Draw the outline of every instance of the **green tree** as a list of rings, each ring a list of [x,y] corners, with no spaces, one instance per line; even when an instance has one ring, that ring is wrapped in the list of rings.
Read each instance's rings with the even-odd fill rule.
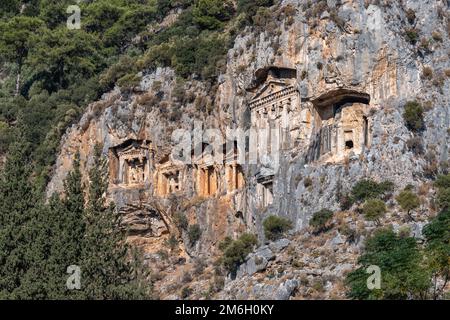
[[[394,188],[394,184],[389,181],[385,181],[378,183],[370,179],[362,179],[356,183],[356,184],[352,189],[352,198],[357,201],[360,202],[373,198],[380,198],[390,194]]]
[[[0,18],[7,16],[14,15],[18,13],[20,9],[20,1],[16,0],[6,0],[8,1],[4,1],[0,2]]]
[[[121,6],[116,5],[108,1],[96,1],[86,7],[86,18],[83,22],[85,29],[89,32],[95,32],[101,35],[103,34],[117,22],[124,13],[127,10]]]
[[[233,6],[231,2],[227,1],[219,0],[196,0],[193,8],[193,12],[194,20],[201,28],[210,29],[217,29],[221,27],[223,21],[227,21],[233,16],[234,12]]]
[[[436,299],[440,297],[444,294],[444,290],[450,278],[450,210],[443,211],[422,229],[425,237],[426,241],[425,253],[427,265],[432,274],[433,284],[432,293],[433,291],[433,298]]]
[[[263,220],[263,224],[264,232],[267,239],[272,240],[276,240],[280,238],[283,234],[284,233],[292,228],[292,222],[289,220],[285,218],[272,215]]]
[[[38,74],[44,83],[44,87],[49,91],[52,92],[62,88],[67,88],[70,84],[78,82],[93,76],[97,73],[103,62],[103,58],[100,52],[99,41],[96,37],[81,30],[76,32],[72,32],[64,27],[53,30],[48,30],[43,33],[38,43],[30,53],[29,62],[35,73]]]
[[[450,188],[443,188],[438,191],[437,201],[439,205],[442,209],[446,210],[450,209]]]
[[[76,156],[74,168],[65,181],[65,195],[63,200],[56,193],[50,198],[48,206],[39,203],[35,204],[34,214],[30,219],[28,229],[30,235],[28,239],[29,263],[27,269],[21,277],[20,287],[16,290],[17,298],[40,299],[65,299],[81,297],[80,292],[76,290],[67,290],[66,281],[68,276],[66,272],[69,265],[80,265],[81,253],[84,231],[84,219],[83,215],[84,201],[81,185],[81,177],[78,156]]]
[[[448,175],[439,175],[435,183],[435,185],[438,190],[437,197],[437,201],[439,205],[442,209],[444,211],[446,211],[450,209],[450,174],[446,174]]]
[[[86,232],[83,243],[82,263],[81,267],[82,273],[81,284],[84,297],[90,299],[119,299],[142,298],[148,297],[150,287],[141,281],[137,275],[141,274],[133,260],[128,247],[125,242],[125,234],[120,226],[120,215],[113,205],[106,202],[106,194],[108,183],[106,160],[101,155],[101,148],[97,145],[92,169],[89,172],[88,202],[85,215],[86,221]]]
[[[420,201],[418,196],[410,190],[406,189],[401,192],[400,193],[396,198],[397,201],[403,210],[406,211],[407,215],[409,216],[411,220],[414,220],[411,215],[411,211],[414,210],[420,206]]]
[[[362,211],[366,219],[370,221],[375,221],[377,225],[381,225],[379,219],[383,217],[386,212],[386,207],[385,203],[381,200],[377,199],[368,199],[363,206]]]
[[[32,171],[30,145],[26,140],[19,126],[17,140],[10,146],[6,160],[0,175],[0,299],[27,298],[27,294],[21,290],[22,280],[33,262],[33,252],[29,245],[33,240],[32,226],[33,218],[36,214],[36,204],[38,200],[37,196],[33,189],[30,179]]]
[[[224,252],[222,259],[222,262],[225,267],[232,275],[235,274],[239,266],[244,262],[247,256],[253,249],[258,243],[256,236],[248,233],[243,233],[237,240],[231,241],[227,241],[227,245],[222,245],[221,248]]]
[[[272,0],[238,0],[237,3],[237,10],[238,14],[244,14],[248,23],[253,23],[252,19],[256,14],[259,8],[262,7],[268,7],[272,5],[273,5],[274,1]]]
[[[21,82],[22,69],[30,51],[36,43],[37,35],[43,26],[42,21],[37,18],[22,16],[16,16],[6,21],[0,21],[0,54],[10,62],[16,64],[17,68],[15,95],[17,96],[20,90]]]
[[[450,174],[446,174],[448,175],[441,175],[437,177],[435,184],[436,187],[440,189],[450,188]]]
[[[123,52],[126,46],[140,31],[145,29],[149,23],[157,17],[156,6],[145,5],[133,6],[127,6],[126,9],[119,19],[109,29],[105,31],[103,39],[106,46],[116,48],[117,52]]]
[[[415,239],[408,237],[403,238],[398,236],[391,230],[378,230],[373,236],[367,240],[364,254],[359,258],[358,263],[362,266],[347,275],[346,280],[346,284],[350,290],[347,293],[348,297],[354,299],[407,299],[412,298],[419,299],[423,299],[427,297],[427,293],[431,285],[431,281],[430,272],[424,267],[422,254],[418,247]],[[369,290],[367,286],[367,280],[370,275],[366,272],[367,268],[372,265],[378,266],[381,271],[381,288],[377,289]]]
[[[84,207],[85,200],[80,167],[80,154],[76,153],[72,171],[68,175],[64,183],[64,195],[63,199],[52,201],[49,209],[56,220],[53,224],[54,226],[54,244],[51,251],[51,261],[54,265],[55,269],[50,280],[52,284],[52,291],[48,294],[52,298],[79,298],[79,292],[76,290],[70,290],[66,289],[67,269],[70,265],[75,265],[80,266],[83,246],[83,240],[85,232]]]
[[[314,232],[316,233],[320,233],[325,231],[329,229],[331,220],[333,215],[333,212],[327,209],[322,209],[322,210],[315,212],[309,222],[309,225],[314,228]]]

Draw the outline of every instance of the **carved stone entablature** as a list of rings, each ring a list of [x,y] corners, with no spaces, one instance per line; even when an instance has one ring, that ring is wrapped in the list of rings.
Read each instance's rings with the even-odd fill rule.
[[[250,109],[256,109],[255,112],[264,112],[266,115],[270,110],[264,107],[268,105],[273,104],[283,107],[283,102],[286,102],[290,107],[292,101],[290,97],[297,94],[297,89],[290,85],[283,83],[273,81],[268,84],[272,88],[268,89],[273,93],[267,93],[267,95],[260,97],[255,96],[249,104]]]
[[[150,182],[150,175],[154,154],[154,150],[150,141],[144,140],[138,140],[130,139],[114,147],[109,149],[109,164],[110,184],[125,187],[143,187],[146,183]]]
[[[256,71],[254,85],[247,90],[254,94],[249,103],[252,127],[259,129],[271,129],[270,134],[262,132],[258,135],[258,148],[271,148],[271,141],[279,141],[280,147],[285,148],[292,146],[291,142],[297,140],[301,129],[298,124],[299,120],[301,106],[299,93],[297,89],[297,85],[296,70],[288,68],[272,66]],[[274,134],[278,134],[278,137],[270,137]]]
[[[252,115],[252,124],[258,126],[262,123],[256,123],[262,117],[267,117],[273,120],[280,117],[285,110],[287,116],[289,112],[294,111],[299,105],[299,95],[295,85],[296,83],[296,69],[283,68],[271,66],[270,67],[258,70],[255,74],[256,81],[254,82],[253,86],[247,89],[250,92],[254,94],[249,103]]]
[[[350,156],[357,156],[370,146],[371,139],[370,134],[371,120],[369,116],[368,107],[370,100],[370,96],[365,93],[350,89],[343,88],[330,91],[316,97],[311,98],[310,103],[311,111],[313,119],[313,131],[306,159],[309,162],[322,159],[327,162],[334,162],[341,161]]]

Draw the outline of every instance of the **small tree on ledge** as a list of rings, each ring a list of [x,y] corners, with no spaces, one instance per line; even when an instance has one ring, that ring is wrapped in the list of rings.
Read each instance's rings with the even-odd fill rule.
[[[271,215],[265,219],[263,223],[264,231],[266,238],[270,240],[276,240],[280,238],[285,232],[291,229],[292,229],[292,222],[289,220],[285,218],[277,216]]]

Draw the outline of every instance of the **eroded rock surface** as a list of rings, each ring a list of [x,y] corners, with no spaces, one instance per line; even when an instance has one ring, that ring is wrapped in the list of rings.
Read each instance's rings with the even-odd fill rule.
[[[160,274],[168,275],[156,281],[163,298],[177,298],[177,277],[196,265],[195,258],[211,261],[220,253],[217,244],[227,236],[235,237],[245,231],[255,232],[264,241],[262,222],[270,213],[293,220],[296,232],[304,232],[312,213],[323,208],[339,211],[339,200],[361,177],[370,177],[378,181],[389,179],[400,189],[409,184],[418,187],[426,183],[429,169],[449,159],[450,83],[444,73],[449,68],[448,7],[445,1],[327,1],[328,9],[315,18],[307,1],[283,1],[271,9],[279,19],[274,29],[246,28],[237,38],[227,57],[227,68],[214,86],[194,80],[180,84],[171,68],[159,68],[145,73],[140,87],[132,94],[124,94],[117,88],[89,107],[78,124],[69,129],[63,139],[52,179],[48,186],[48,193],[61,192],[64,179],[71,168],[75,153],[80,150],[83,173],[90,167],[95,144],[100,143],[109,161],[111,182],[109,196],[123,214],[131,242],[143,247],[151,261],[160,250],[167,250],[167,241],[172,235],[177,241],[177,247],[168,251],[189,261],[184,265],[155,260]],[[319,245],[309,233],[302,239],[281,240],[259,249],[241,267],[238,279],[228,283],[218,297],[287,299],[293,296],[316,297],[304,284],[308,282],[312,287],[316,276],[340,277],[354,264],[364,238],[363,234],[350,246],[339,232]],[[212,153],[206,137],[196,144],[193,137],[199,129],[218,129],[225,137],[226,127],[252,131],[254,135],[244,145],[244,163],[238,162],[241,145],[228,149],[222,162],[211,162]],[[414,153],[407,145],[413,134],[406,128],[402,116],[404,103],[415,99],[427,106],[425,116],[426,128],[421,137],[425,155]],[[178,141],[172,135],[181,128],[192,134],[192,147],[201,146],[194,163],[180,163],[172,152]],[[320,250],[338,250],[337,261],[325,261],[305,254],[296,268],[292,260],[277,260],[293,243],[297,243],[296,252],[309,252],[306,246],[317,245]],[[438,31],[444,40],[432,42],[426,51],[418,44],[411,44],[404,31],[411,26],[406,17],[407,8],[419,13],[414,26],[426,40]],[[191,244],[186,230],[176,218],[180,213],[186,217],[188,225],[200,225],[201,235],[197,242]],[[291,266],[273,278],[267,278],[251,287],[258,277],[279,263]],[[343,297],[333,281],[325,280],[316,288],[323,287],[328,297]],[[199,275],[193,287],[200,298],[211,282]],[[423,67],[433,67],[435,79],[423,78]],[[411,232],[420,239],[423,224],[415,224]],[[269,127],[278,132],[275,140],[266,134]],[[255,164],[247,161],[254,150],[258,156]],[[293,13],[288,17],[279,13],[288,7]],[[422,217],[425,222],[430,213],[424,208]]]

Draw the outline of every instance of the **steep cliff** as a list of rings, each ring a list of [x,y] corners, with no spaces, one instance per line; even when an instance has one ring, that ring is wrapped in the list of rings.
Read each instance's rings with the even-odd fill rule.
[[[100,143],[110,162],[110,182],[109,196],[123,214],[130,242],[144,248],[146,261],[153,272],[156,288],[163,299],[180,297],[180,283],[190,283],[192,297],[247,298],[312,298],[320,296],[344,298],[342,275],[354,267],[364,239],[375,226],[350,210],[341,211],[342,197],[362,178],[393,181],[397,193],[408,185],[421,190],[422,203],[413,222],[403,219],[395,201],[389,200],[389,213],[381,222],[398,230],[405,225],[411,226],[412,234],[420,238],[421,228],[437,211],[433,209],[431,179],[448,168],[450,116],[449,6],[445,1],[283,1],[261,13],[256,25],[243,29],[227,54],[226,69],[213,83],[181,79],[168,67],[142,71],[142,82],[130,92],[117,88],[89,106],[80,121],[65,133],[47,194],[62,191],[62,184],[71,167],[75,152],[80,151],[82,168],[89,168],[95,144]],[[280,143],[267,154],[259,150],[265,137],[258,133],[245,142],[244,163],[207,162],[209,140],[201,140],[200,161],[187,164],[176,160],[174,149],[180,142],[172,134],[186,130],[192,137],[191,148],[196,148],[195,135],[199,130],[218,129],[225,145],[225,130],[237,128],[259,132],[272,125],[281,132]],[[253,255],[265,257],[266,263],[246,262],[235,279],[227,277],[222,291],[222,279],[210,264],[221,254],[217,244],[227,236],[234,238],[246,231],[256,233],[261,243],[265,242],[262,221],[270,215],[282,216],[293,222],[294,228],[288,239],[259,248]],[[313,212],[325,208],[338,213],[334,218],[335,225],[359,230],[354,242],[348,242],[337,227],[320,237],[314,236],[307,226]],[[403,118],[404,106],[409,101],[417,101],[425,108],[424,129],[419,135],[408,129]],[[249,160],[255,140],[260,158],[253,164]],[[140,156],[124,158],[129,151],[140,152]]]

